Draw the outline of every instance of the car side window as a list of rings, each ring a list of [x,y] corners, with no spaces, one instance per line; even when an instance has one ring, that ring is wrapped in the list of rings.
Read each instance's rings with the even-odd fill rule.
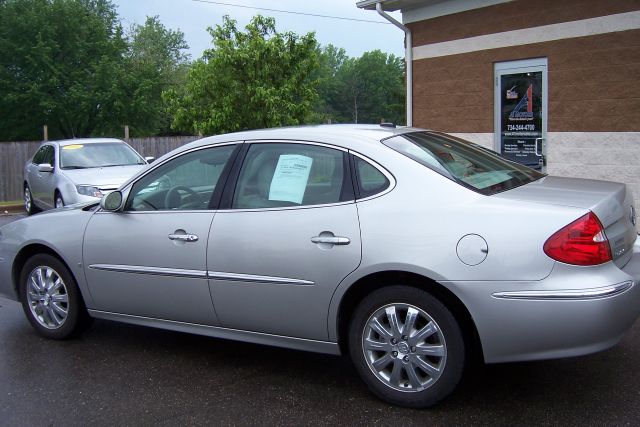
[[[38,164],[42,164],[45,157],[45,153],[48,146],[41,146],[36,153],[33,158],[32,163],[38,165]]]
[[[366,198],[384,191],[389,187],[390,183],[387,177],[379,170],[371,164],[360,158],[354,156],[360,198]]]
[[[294,143],[262,143],[251,145],[242,166],[233,198],[232,209],[249,209],[328,204],[353,199],[351,183],[346,180],[345,153],[339,150],[318,146]]]
[[[43,148],[45,148],[44,155],[43,159],[41,163],[49,164],[50,165],[55,167],[55,151],[53,146],[49,145],[48,145]]]
[[[209,209],[209,204],[221,174],[235,149],[236,145],[228,145],[224,146],[208,148],[186,153],[165,163],[136,182],[132,188],[125,209],[127,211],[199,210]]]

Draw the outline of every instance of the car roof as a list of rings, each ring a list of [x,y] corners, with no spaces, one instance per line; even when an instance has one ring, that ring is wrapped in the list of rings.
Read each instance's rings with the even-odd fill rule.
[[[73,139],[56,140],[50,141],[45,141],[44,143],[56,144],[60,146],[74,145],[81,144],[107,143],[125,143],[122,140],[114,138],[75,138]]]
[[[177,150],[181,151],[213,144],[237,141],[280,140],[311,141],[338,145],[348,148],[357,149],[359,144],[375,141],[379,141],[396,135],[423,130],[416,128],[387,125],[355,124],[332,124],[328,125],[298,126],[273,128],[238,132],[202,138],[185,145]]]

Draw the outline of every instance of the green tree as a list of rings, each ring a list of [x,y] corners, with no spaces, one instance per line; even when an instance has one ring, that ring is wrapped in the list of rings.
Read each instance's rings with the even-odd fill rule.
[[[405,102],[404,93],[404,60],[392,54],[387,54],[377,50],[366,52],[360,57],[346,61],[338,74],[338,78],[344,83],[344,89],[337,100],[338,104],[337,109],[346,117],[357,123],[377,123],[382,119],[399,123],[404,123],[404,106]]]
[[[348,59],[345,50],[330,44],[326,46],[317,48],[317,53],[319,60],[319,66],[313,74],[313,79],[317,81],[317,86],[318,98],[314,105],[313,110],[309,117],[309,121],[315,123],[338,122],[345,121],[341,116],[341,112],[336,110],[337,104],[336,100],[339,98],[341,91],[344,90],[344,83],[338,78],[338,74],[341,68]]]
[[[188,48],[183,32],[167,29],[156,17],[147,17],[145,24],[132,26],[129,37],[129,48],[125,61],[127,65],[127,78],[124,84],[128,87],[125,117],[126,123],[131,125],[132,135],[153,135],[170,133],[172,118],[165,109],[161,92],[179,88],[185,83],[189,65],[189,55],[185,52]]]
[[[345,56],[344,52],[329,46],[321,53],[321,64],[327,63],[333,65],[325,67],[331,71],[325,72],[321,75],[330,77],[320,79],[320,100],[316,105],[316,120],[319,115],[324,122],[330,119],[334,122],[377,123],[382,119],[400,124],[404,122],[405,95],[404,78],[404,60],[392,54],[387,54],[377,50],[366,52],[359,58],[350,58]]]
[[[312,74],[318,65],[316,38],[312,32],[300,37],[292,32],[280,33],[276,31],[274,19],[257,15],[253,18],[243,31],[238,30],[236,22],[225,15],[222,25],[207,29],[213,38],[213,47],[205,52],[202,58],[194,63],[189,73],[184,91],[170,90],[165,93],[165,99],[174,117],[173,127],[178,130],[206,134],[214,134],[254,128],[261,128],[304,123],[317,96]]]
[[[8,0],[0,2],[0,101],[0,140],[39,139],[42,124],[48,124],[51,137],[87,136],[97,132],[113,131],[125,110],[123,89],[117,82],[126,73],[121,59],[127,47],[113,4],[108,0]]]

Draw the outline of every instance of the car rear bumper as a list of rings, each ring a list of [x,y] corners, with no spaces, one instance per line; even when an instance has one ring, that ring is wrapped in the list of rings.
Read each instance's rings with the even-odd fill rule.
[[[636,242],[633,255],[625,267],[620,269],[612,263],[594,267],[579,267],[557,264],[549,277],[536,282],[460,282],[448,284],[467,306],[476,325],[481,341],[486,363],[493,363],[558,358],[583,355],[606,349],[616,344],[632,326],[640,315],[640,245]]]

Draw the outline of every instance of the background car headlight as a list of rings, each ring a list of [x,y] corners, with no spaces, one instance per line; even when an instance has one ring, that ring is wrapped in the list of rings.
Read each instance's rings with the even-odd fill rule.
[[[96,197],[102,197],[103,195],[102,191],[98,188],[94,186],[77,186],[77,190],[78,194],[87,196]]]

